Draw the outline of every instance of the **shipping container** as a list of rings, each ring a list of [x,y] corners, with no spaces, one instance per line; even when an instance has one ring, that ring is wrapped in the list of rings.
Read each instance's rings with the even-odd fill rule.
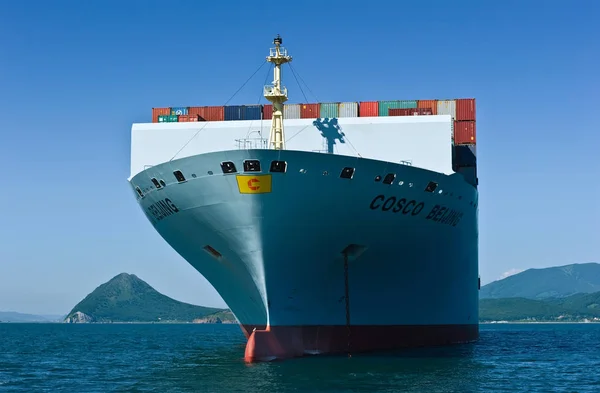
[[[187,115],[179,115],[178,118],[178,122],[193,122],[204,121],[204,119],[198,115],[196,114],[189,114]]]
[[[159,122],[159,116],[170,115],[170,113],[171,109],[167,107],[168,108],[152,108],[152,122],[155,123]]]
[[[197,115],[203,118],[204,118],[205,114],[205,108],[207,107],[189,107],[188,110],[188,115]]]
[[[243,106],[225,106],[224,109],[224,120],[227,121],[236,121],[243,120],[244,108]]]
[[[451,115],[452,119],[455,119],[456,115],[456,105],[455,100],[438,100],[437,105],[437,115]]]
[[[379,101],[379,111],[378,116],[388,116],[389,109],[400,109],[417,108],[417,101],[413,100],[395,100],[391,101]]]
[[[391,108],[393,109],[389,109],[388,116],[404,116],[427,115],[432,115],[433,111],[429,108],[411,108],[407,109],[401,108]]]
[[[320,117],[320,104],[316,103],[311,103],[313,104],[301,104],[300,107],[300,118],[306,119],[315,118],[315,119]]]
[[[476,145],[472,144],[467,145],[455,145],[453,148],[453,167],[471,167],[477,165],[476,152]]]
[[[263,107],[263,119],[272,119],[273,109],[273,105],[271,104],[265,104]]]
[[[158,118],[158,122],[160,123],[167,122],[178,122],[178,116],[176,115],[160,115]]]
[[[454,121],[454,145],[469,144],[476,144],[476,128],[475,121]]]
[[[437,114],[437,100],[418,100],[417,103],[417,108],[428,108],[432,110],[432,114],[435,115]]]
[[[201,116],[208,121],[223,121],[224,119],[224,106],[208,106],[204,108],[204,116]]]
[[[187,115],[188,113],[188,107],[171,107],[171,111],[170,114],[173,115]]]
[[[455,120],[460,121],[476,121],[475,112],[475,99],[456,99],[456,115]]]
[[[339,117],[339,103],[322,103],[320,104],[320,108],[319,117],[322,118],[335,118]]]
[[[373,102],[360,102],[359,107],[359,117],[377,117],[378,115],[379,102],[375,101],[371,101]]]
[[[300,113],[301,109],[300,108],[300,104],[284,104],[284,119],[300,119]]]
[[[246,105],[248,106],[244,106],[244,110],[243,117],[244,120],[261,120],[262,116],[262,105]]]
[[[358,117],[358,103],[356,102],[341,102],[343,103],[339,103],[338,116],[338,117],[342,118],[343,117]]]

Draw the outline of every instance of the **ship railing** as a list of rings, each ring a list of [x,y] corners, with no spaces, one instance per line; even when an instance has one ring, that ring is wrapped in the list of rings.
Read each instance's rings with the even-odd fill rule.
[[[285,57],[289,56],[288,55],[287,49],[284,47],[279,46],[279,52],[280,56]],[[270,48],[270,53],[269,57],[277,57],[277,48]]]
[[[279,96],[283,95],[287,97],[287,88],[283,85],[279,90],[273,85],[265,85],[264,88],[264,95],[267,96]]]
[[[268,149],[268,140],[264,138],[245,138],[241,139],[236,139],[237,148],[240,150],[257,149]]]

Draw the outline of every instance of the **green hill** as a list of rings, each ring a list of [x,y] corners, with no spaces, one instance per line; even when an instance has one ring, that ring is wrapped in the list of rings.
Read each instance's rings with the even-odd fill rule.
[[[600,321],[600,292],[596,292],[589,294],[577,294],[563,298],[556,298],[541,300],[537,300],[522,298],[481,299],[479,303],[480,322],[499,321],[571,321],[596,320]]]
[[[202,307],[177,301],[158,292],[145,282],[134,275],[123,273],[116,276],[109,281],[101,285],[86,297],[71,310],[65,319],[66,322],[164,322],[168,321],[177,322],[191,322],[201,320],[208,320],[213,313],[219,321],[213,317],[212,322],[227,322],[234,318],[229,310],[217,308]]]
[[[480,291],[480,299],[513,298],[517,297],[540,300],[551,298],[560,298],[579,293],[591,293],[600,291],[600,263],[585,263],[539,269],[530,269],[498,281],[490,283],[482,287]]]

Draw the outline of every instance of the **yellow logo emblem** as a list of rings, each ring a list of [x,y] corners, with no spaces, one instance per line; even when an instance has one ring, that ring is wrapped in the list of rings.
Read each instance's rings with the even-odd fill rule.
[[[271,193],[271,175],[269,174],[267,175],[259,175],[255,176],[241,175],[237,175],[236,178],[240,194],[250,194]]]

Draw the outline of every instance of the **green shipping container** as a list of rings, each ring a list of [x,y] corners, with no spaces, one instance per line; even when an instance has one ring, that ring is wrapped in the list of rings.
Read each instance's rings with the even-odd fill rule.
[[[320,117],[323,118],[335,118],[339,117],[339,103],[321,103],[320,106]]]
[[[178,122],[178,116],[176,115],[162,115],[158,116],[158,121],[159,123],[168,122]]]
[[[393,101],[379,101],[379,116],[389,116],[389,109],[404,109],[417,108],[417,100],[395,100]]]

